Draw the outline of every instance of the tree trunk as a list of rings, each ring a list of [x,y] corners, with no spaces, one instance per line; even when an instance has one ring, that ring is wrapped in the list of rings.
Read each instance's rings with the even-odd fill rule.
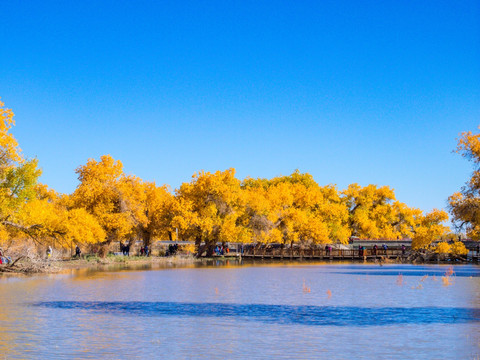
[[[197,236],[195,240],[196,252],[197,250],[196,257],[199,258],[200,258],[205,251],[207,247],[207,241],[204,242],[206,243],[202,245],[202,240],[200,236]]]
[[[143,244],[144,246],[148,246],[150,249],[151,241],[151,233],[147,230],[143,230],[142,234],[143,240]]]
[[[201,243],[201,237],[197,236],[195,239],[195,251],[197,255],[199,254]],[[199,257],[198,255],[197,257]]]
[[[100,243],[98,248],[97,255],[102,258],[105,258],[108,253],[109,247],[111,243],[115,240],[116,234],[114,233],[109,233],[108,232],[106,241]]]
[[[215,249],[216,242],[211,240],[205,240],[205,244],[201,246],[201,240],[197,236],[196,241],[196,246],[198,249],[196,256],[198,258],[200,258],[204,252],[206,252],[205,256],[208,257],[212,257]]]
[[[197,249],[198,249],[197,252],[196,257],[199,258],[200,258],[205,251],[206,250],[206,246],[205,244],[203,245],[199,245]]]
[[[215,249],[216,243],[216,242],[209,241],[207,246],[206,247],[206,257],[212,257]]]

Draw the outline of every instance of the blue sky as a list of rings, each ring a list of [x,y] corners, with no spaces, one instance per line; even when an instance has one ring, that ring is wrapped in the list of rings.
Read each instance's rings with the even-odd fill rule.
[[[423,210],[446,207],[446,198],[461,187],[471,174],[471,164],[452,152],[460,131],[475,130],[480,122],[480,5],[477,0],[447,1],[152,1],[11,1],[2,3],[0,74],[0,98],[15,112],[17,125],[13,131],[27,157],[37,157],[44,173],[41,181],[61,192],[71,193],[77,185],[75,168],[106,153],[122,161],[126,172],[161,184],[166,183],[175,188],[200,169],[212,171],[235,167],[239,178],[284,176],[297,169],[311,173],[319,184],[336,183],[341,190],[351,183],[388,185],[394,188],[398,199]]]

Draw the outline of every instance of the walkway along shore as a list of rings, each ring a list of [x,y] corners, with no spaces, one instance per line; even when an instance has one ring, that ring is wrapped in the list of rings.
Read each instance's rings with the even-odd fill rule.
[[[457,262],[462,263],[471,262],[478,263],[480,259],[479,242],[464,242],[469,252],[466,256],[455,256],[447,254],[440,254],[423,250],[414,252],[411,248],[411,242],[405,241],[388,241],[382,242],[370,240],[363,240],[347,246],[341,245],[336,248],[329,246],[329,250],[319,246],[310,248],[290,247],[282,247],[276,244],[272,245],[259,245],[261,246],[235,244],[230,249],[229,253],[222,255],[226,257],[242,257],[246,259],[313,260],[366,261],[379,262],[377,261],[393,260],[404,263],[420,263]],[[386,248],[382,247],[385,243]],[[373,247],[377,245],[376,249]]]
[[[156,246],[152,246],[152,256],[137,256],[137,251],[132,251],[131,256],[125,256],[120,253],[111,253],[104,258],[100,258],[94,254],[87,254],[79,259],[60,252],[55,258],[19,259],[13,264],[0,264],[0,273],[50,273],[73,269],[96,268],[115,265],[121,266],[170,267],[179,267],[188,266],[210,260],[223,260],[246,261],[253,260],[308,261],[328,261],[386,263],[444,263],[448,264],[479,263],[480,259],[477,242],[466,243],[469,253],[465,256],[455,256],[424,251],[413,251],[400,241],[394,242],[385,242],[386,248],[382,247],[383,243],[372,241],[364,241],[359,245],[355,244],[347,246],[343,245],[335,245],[324,248],[319,246],[310,248],[290,247],[282,247],[278,244],[268,245],[229,244],[222,254],[216,254],[211,257],[202,256],[198,259],[190,252],[182,252],[182,245],[192,245],[187,242],[178,242],[179,248],[179,253],[173,256],[165,256],[166,252],[162,248],[166,243],[170,244],[175,242],[158,242]],[[376,244],[378,249],[373,249]]]

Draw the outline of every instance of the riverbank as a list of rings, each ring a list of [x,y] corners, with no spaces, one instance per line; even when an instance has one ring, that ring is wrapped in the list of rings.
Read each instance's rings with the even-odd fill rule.
[[[325,263],[374,264],[378,265],[395,264],[413,264],[417,265],[424,264],[464,264],[469,263],[463,259],[445,259],[423,257],[411,256],[391,258],[383,256],[367,257],[336,257],[330,256],[318,257],[276,257],[259,255],[242,257],[234,255],[196,258],[192,255],[182,254],[174,256],[162,257],[152,256],[138,256],[109,255],[104,258],[92,255],[80,258],[37,259],[35,262],[30,259],[24,259],[16,262],[14,266],[0,265],[0,274],[41,274],[58,273],[75,270],[112,270],[132,268],[139,269],[152,269],[186,267],[191,267],[207,265],[212,263],[229,266],[243,264],[268,264],[275,263],[290,264],[299,263],[304,264]]]
[[[89,257],[81,259],[70,259],[55,261],[53,265],[61,269],[78,269],[113,265],[117,264],[122,265],[153,265],[157,264],[162,265],[187,265],[202,261],[201,259],[197,259],[192,256],[185,255],[183,256],[159,257],[133,256],[113,255],[115,256],[108,256],[104,258],[96,257]]]
[[[130,266],[141,267],[181,267],[195,264],[196,263],[202,263],[205,259],[197,259],[190,255],[182,255],[166,257],[124,256],[122,255],[110,255],[104,258],[94,256],[87,256],[82,258],[54,259],[45,259],[33,261],[29,259],[16,261],[13,265],[0,265],[0,273],[21,274],[50,273],[57,273],[70,270],[97,269],[114,266],[126,267]]]

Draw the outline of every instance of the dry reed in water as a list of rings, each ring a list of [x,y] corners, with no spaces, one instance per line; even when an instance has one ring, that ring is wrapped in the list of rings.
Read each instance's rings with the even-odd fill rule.
[[[400,286],[404,284],[404,282],[403,275],[401,274],[399,274],[396,281],[396,284]]]
[[[311,291],[310,287],[306,286],[305,280],[303,280],[303,292],[306,293],[310,293]]]
[[[442,279],[443,286],[448,286],[453,284],[452,280],[451,280],[450,276],[443,276]]]

